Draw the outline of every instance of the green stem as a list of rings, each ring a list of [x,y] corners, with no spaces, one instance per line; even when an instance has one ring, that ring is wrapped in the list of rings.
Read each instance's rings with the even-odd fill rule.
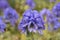
[[[31,36],[32,40],[34,40],[33,32],[32,31]]]

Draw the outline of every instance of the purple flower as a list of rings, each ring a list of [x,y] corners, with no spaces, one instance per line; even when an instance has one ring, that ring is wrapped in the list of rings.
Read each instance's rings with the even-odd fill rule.
[[[30,8],[34,8],[35,7],[35,3],[34,0],[26,0],[26,4],[30,6]]]
[[[40,15],[45,23],[46,23],[44,16],[45,17],[46,17],[47,20],[50,15],[51,17],[50,13],[51,15],[51,11],[45,8],[40,11]]]
[[[0,9],[4,9],[8,7],[9,7],[9,5],[7,1],[8,0],[0,0]]]
[[[0,33],[3,32],[4,32],[4,30],[6,27],[6,25],[3,21],[2,17],[0,17]]]
[[[56,2],[56,0],[50,0],[50,2]]]
[[[54,28],[54,29],[58,29],[60,27],[59,23],[60,25],[59,19],[60,21],[60,2],[56,4],[52,9],[52,11],[54,15],[57,20],[57,22],[55,21],[56,22]]]
[[[58,21],[54,18],[48,18],[48,28],[51,27],[53,28],[56,24],[57,22]]]
[[[51,17],[50,15],[47,20],[48,24],[48,30],[55,30],[59,28],[60,27],[59,23],[60,24],[57,18],[52,14],[51,13]]]
[[[51,22],[49,26],[48,24],[48,29],[49,31],[56,30],[60,28],[60,23],[56,22],[54,24],[52,23],[51,25]],[[51,26],[52,25],[54,26]]]
[[[58,3],[53,7],[52,11],[53,13],[56,17],[60,17],[60,2]]]
[[[44,8],[40,11],[40,15],[43,17],[44,16],[49,16],[51,14],[50,10],[49,10],[45,8]]]
[[[46,22],[44,21],[46,23],[48,23],[48,30],[51,30],[59,28],[59,27],[57,26],[59,26],[60,26],[60,25],[59,25],[58,24],[58,20],[53,13],[50,13],[52,12],[47,9],[43,9],[40,13],[40,14],[43,20],[45,15],[46,17]]]
[[[13,25],[14,26],[18,19],[18,15],[16,11],[17,10],[12,9],[14,8],[8,7],[10,8],[6,8],[4,11],[4,19],[8,21],[6,22],[10,22],[12,26]]]
[[[26,10],[23,15],[23,17],[18,27],[19,30],[22,30],[22,32],[26,32],[28,30],[30,32],[35,32],[35,34],[37,30],[38,31],[40,29],[45,29],[44,24],[42,21],[42,20],[38,12],[39,11],[28,9],[30,10]]]

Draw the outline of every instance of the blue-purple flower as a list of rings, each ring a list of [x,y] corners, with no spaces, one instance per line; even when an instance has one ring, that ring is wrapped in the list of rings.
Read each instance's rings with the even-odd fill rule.
[[[56,17],[52,14],[50,14],[50,17],[49,15],[47,19],[48,25],[48,30],[55,30],[59,28],[60,27],[59,23],[60,24],[57,18],[58,17]]]
[[[60,25],[59,24],[57,17],[55,17],[55,15],[49,10],[45,8],[40,12],[40,14],[43,20],[45,19],[43,18],[46,17],[46,22],[44,21],[45,23],[48,23],[48,30],[58,29]]]
[[[35,7],[35,3],[34,0],[26,0],[26,4],[29,5],[30,8],[34,8]]]
[[[8,0],[0,0],[0,9],[4,9],[8,7],[9,7],[9,5],[7,1]]]
[[[43,23],[42,19],[39,14],[38,11],[29,9],[30,10],[26,10],[23,15],[23,17],[18,27],[19,30],[22,30],[22,32],[26,32],[28,30],[30,32],[35,32],[36,34],[36,31],[40,30],[41,28],[41,30],[45,29],[44,25],[44,21]]]
[[[51,16],[52,17],[49,17],[47,21],[48,21],[48,28],[49,30],[53,30],[54,28],[57,24],[57,19],[56,18]]]
[[[6,25],[3,21],[2,17],[0,17],[0,33],[6,31],[4,30],[6,27]]]
[[[53,14],[57,17],[60,17],[60,2],[56,4],[52,9]]]
[[[59,19],[60,21],[60,2],[58,3],[52,8],[52,12],[54,16],[54,20],[53,21],[55,22],[54,26],[55,24],[54,29],[58,29],[60,27],[59,23],[60,25]],[[55,20],[56,18],[56,22]]]
[[[40,15],[45,23],[46,23],[44,16],[45,18],[46,16],[46,20],[47,19],[49,15],[50,17],[51,11],[45,8],[44,8],[40,11]]]
[[[9,7],[5,9],[4,12],[4,18],[6,22],[10,22],[12,26],[13,25],[14,26],[18,19],[19,18],[17,13],[16,10],[12,9],[14,8]]]

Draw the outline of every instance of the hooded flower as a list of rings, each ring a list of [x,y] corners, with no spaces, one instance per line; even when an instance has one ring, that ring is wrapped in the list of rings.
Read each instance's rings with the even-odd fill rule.
[[[4,30],[6,27],[6,25],[3,21],[1,16],[0,19],[0,33],[5,31]]]
[[[44,24],[42,21],[42,20],[38,12],[39,11],[28,9],[30,10],[26,10],[23,15],[23,17],[18,27],[18,29],[22,30],[23,32],[23,29],[25,33],[28,29],[29,32],[35,32],[35,34],[37,30],[38,31],[40,29],[45,29]]]
[[[18,19],[18,15],[16,11],[17,10],[12,9],[14,8],[8,7],[10,8],[6,8],[4,11],[4,19],[8,21],[6,22],[10,22],[12,24],[10,25],[15,25],[15,24]]]
[[[51,13],[47,20],[48,24],[48,30],[55,30],[59,28],[60,27],[59,23],[60,24],[57,18],[52,14]]]
[[[0,0],[0,9],[4,9],[8,7],[9,7],[9,5],[7,1],[8,0]]]
[[[56,25],[57,21],[55,18],[49,18],[48,21],[48,29],[52,27],[52,28]]]
[[[52,9],[52,13],[53,13],[55,17],[53,21],[55,22],[55,24],[54,29],[58,29],[60,27],[59,23],[60,25],[59,19],[60,21],[60,2],[56,4]],[[56,18],[56,22],[55,20]]]
[[[52,9],[53,14],[57,17],[60,17],[60,2],[56,4]]]
[[[44,21],[46,23],[48,23],[48,30],[51,30],[58,29],[60,25],[59,24],[57,17],[55,17],[53,13],[50,13],[52,12],[47,9],[43,9],[40,13],[41,17],[44,19],[45,16],[46,18],[46,22]]]
[[[48,16],[52,16],[49,14],[51,14],[50,10],[49,10],[45,8],[40,11],[40,15],[45,23],[46,23],[46,20],[44,19],[48,19]]]
[[[34,8],[35,7],[35,3],[34,0],[26,0],[26,4],[29,5],[30,8]]]

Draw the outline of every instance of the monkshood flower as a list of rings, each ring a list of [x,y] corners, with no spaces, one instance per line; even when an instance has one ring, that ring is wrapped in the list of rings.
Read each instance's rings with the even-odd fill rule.
[[[59,23],[60,24],[59,20],[60,22],[60,2],[58,3],[53,7],[52,11],[58,21],[56,24],[56,27],[55,25],[54,29],[58,29],[60,27]]]
[[[36,31],[41,32],[38,30],[42,30],[45,29],[44,24],[42,21],[42,20],[38,12],[39,11],[28,9],[30,10],[27,10],[24,12],[23,17],[18,27],[19,30],[23,30],[21,31],[26,33],[28,29],[29,32],[35,32],[36,34]]]
[[[6,22],[10,22],[13,27],[17,21],[19,17],[15,9],[14,9],[10,7],[9,7],[5,9],[3,13],[4,13],[4,18]]]
[[[48,24],[48,28],[50,31],[52,26],[52,28],[56,25],[57,21],[57,20],[51,16],[47,19]]]
[[[4,9],[8,7],[9,7],[9,5],[7,1],[8,0],[0,0],[0,9]]]
[[[1,16],[0,18],[0,33],[6,31],[4,30],[6,27],[6,25],[3,21]]]
[[[58,29],[56,27],[60,26],[58,24],[58,19],[53,15],[55,14],[51,13],[52,12],[47,9],[43,9],[40,13],[41,17],[44,19],[43,17],[46,16],[46,21],[47,19],[46,23],[48,23],[48,30]],[[44,20],[44,22],[45,22],[45,21]],[[57,25],[59,26],[56,26]]]
[[[60,2],[56,4],[52,9],[53,14],[57,17],[60,17]]]
[[[35,10],[33,11],[34,13],[34,17],[35,21],[34,21],[38,28],[37,29],[38,33],[43,34],[42,30],[44,30],[45,29],[44,22],[42,18],[39,13]]]
[[[45,22],[46,22],[44,17],[46,17],[46,20],[51,13],[50,10],[49,10],[45,8],[44,8],[40,11],[40,15],[44,21]]]
[[[34,8],[35,7],[35,3],[34,0],[26,0],[26,4],[29,5],[30,8]]]
[[[57,18],[52,14],[48,17],[47,22],[48,20],[48,30],[55,30],[59,28],[60,27],[59,23],[60,24]]]

